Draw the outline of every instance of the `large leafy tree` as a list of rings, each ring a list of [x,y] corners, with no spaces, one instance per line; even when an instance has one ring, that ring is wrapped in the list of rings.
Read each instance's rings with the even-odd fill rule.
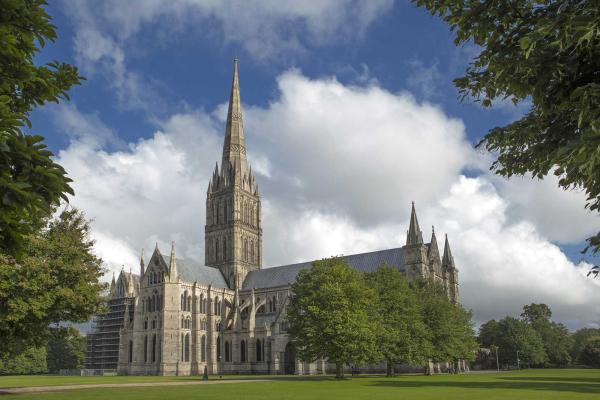
[[[429,353],[422,354],[435,362],[456,361],[464,359],[470,360],[474,358],[477,345],[471,320],[471,313],[460,306],[449,301],[446,291],[442,286],[428,280],[416,280],[411,283],[417,294],[418,300],[421,305],[422,318],[427,328],[427,337],[430,342]]]
[[[515,103],[530,101],[532,106],[524,117],[508,125],[491,129],[480,144],[498,157],[491,167],[502,176],[531,174],[534,178],[543,178],[551,173],[559,177],[559,185],[563,188],[583,188],[587,196],[587,207],[600,212],[600,104],[600,3],[593,1],[506,0],[493,2],[464,0],[413,0],[417,5],[425,7],[448,23],[455,33],[455,44],[473,43],[482,49],[467,69],[465,75],[454,81],[463,97],[472,97],[488,108],[497,101],[509,100]],[[587,240],[594,251],[600,250],[600,234]]]
[[[0,250],[7,257],[18,258],[24,254],[24,237],[39,230],[41,222],[61,200],[67,200],[66,195],[73,193],[64,169],[52,160],[52,154],[43,143],[43,136],[24,134],[23,126],[31,127],[28,114],[36,107],[68,98],[67,91],[82,80],[74,66],[56,61],[43,65],[36,65],[34,59],[46,42],[56,40],[56,28],[50,23],[51,19],[43,8],[47,3],[43,0],[20,0],[16,1],[1,1],[0,6]]]
[[[50,334],[50,324],[65,321],[83,322],[98,310],[101,304],[101,294],[106,285],[98,282],[102,273],[101,260],[92,252],[93,242],[89,237],[90,225],[81,212],[73,209],[63,210],[60,215],[45,221],[45,227],[25,238],[25,254],[18,263],[12,258],[0,253],[0,338],[0,352],[18,352],[31,345],[43,345]]]
[[[287,318],[290,324],[290,332],[300,358],[307,361],[325,358],[336,365],[336,378],[343,378],[343,367],[347,364],[356,364],[377,359],[376,343],[377,313],[374,307],[375,292],[367,285],[364,275],[350,267],[346,262],[339,258],[333,258],[314,262],[311,269],[301,271],[291,289],[291,296],[287,312]]]
[[[556,366],[565,366],[571,363],[571,357],[570,353],[573,344],[573,340],[566,326],[562,324],[551,321],[552,313],[550,308],[545,304],[533,304],[523,306],[523,312],[521,316],[540,336],[543,342],[546,353],[548,357],[548,362]]]
[[[388,266],[382,266],[375,272],[368,275],[369,285],[376,291],[376,307],[379,314],[380,325],[377,331],[377,347],[386,363],[388,376],[394,375],[393,366],[397,363],[414,364],[424,362],[424,355],[430,352],[430,344],[427,338],[427,327],[421,318],[421,308],[414,290],[412,290],[405,276],[396,268]]]
[[[482,325],[483,332],[480,331],[480,343],[483,347],[492,348],[498,347],[498,355],[500,363],[506,365],[516,365],[518,357],[522,365],[543,365],[547,360],[547,356],[542,338],[526,321],[511,317],[506,317],[498,322],[491,320]]]

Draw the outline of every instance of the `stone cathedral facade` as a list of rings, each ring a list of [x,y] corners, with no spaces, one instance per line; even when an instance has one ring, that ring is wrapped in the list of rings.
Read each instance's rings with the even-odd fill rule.
[[[177,258],[175,244],[164,254],[157,246],[146,261],[142,255],[138,274],[122,271],[117,281],[111,285],[111,301],[120,307],[122,318],[118,323],[118,361],[114,367],[122,374],[157,375],[200,375],[205,371],[214,374],[308,374],[329,372],[334,369],[325,360],[309,363],[300,362],[295,356],[295,350],[287,333],[286,310],[291,286],[300,270],[310,268],[312,261],[262,269],[261,200],[257,181],[247,160],[239,86],[237,61],[235,60],[221,164],[216,166],[207,190],[204,264]],[[444,284],[451,300],[457,302],[459,297],[457,270],[446,238],[442,257],[434,231],[428,244],[424,242],[413,203],[406,245],[401,247],[359,254],[344,256],[349,265],[361,271],[370,272],[385,264],[397,267],[410,278],[427,277]],[[96,356],[93,350],[88,352],[88,359]],[[94,339],[99,343],[103,341],[97,334]]]

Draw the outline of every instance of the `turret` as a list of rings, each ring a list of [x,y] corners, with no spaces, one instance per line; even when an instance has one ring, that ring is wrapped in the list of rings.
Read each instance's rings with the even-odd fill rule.
[[[113,271],[112,278],[109,289],[109,293],[110,297],[114,297],[115,296],[116,284],[115,279],[115,275]]]
[[[428,277],[430,275],[429,266],[428,250],[423,242],[422,233],[419,227],[415,206],[413,201],[412,205],[411,216],[409,226],[407,233],[407,243],[404,247],[405,270],[408,278],[411,279]]]
[[[445,238],[444,253],[442,259],[442,268],[447,287],[448,295],[451,301],[458,302],[459,300],[458,273],[450,247],[447,234]]]
[[[431,276],[434,277],[435,281],[440,282],[440,284],[443,280],[442,267],[439,250],[435,233],[434,227],[432,225],[432,234],[428,252],[428,258]]]
[[[144,261],[144,250],[142,247],[141,251],[140,260],[140,281],[141,281],[144,275],[145,262]]]
[[[173,240],[172,244],[170,258],[170,263],[168,272],[169,276],[169,281],[172,282],[176,282],[178,277],[178,274],[176,260],[175,246],[175,242]]]
[[[420,230],[418,221],[415,206],[413,201],[412,204],[411,216],[410,220],[409,229],[407,233],[407,240],[406,245],[416,245],[423,244],[422,232]]]

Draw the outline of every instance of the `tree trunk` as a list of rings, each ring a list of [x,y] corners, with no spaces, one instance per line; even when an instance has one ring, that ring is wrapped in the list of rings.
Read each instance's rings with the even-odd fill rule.
[[[386,363],[387,365],[386,376],[390,377],[394,375],[394,368],[393,363],[389,360],[387,360]]]
[[[343,364],[341,363],[337,363],[336,361],[336,379],[342,379],[344,376],[343,368]]]

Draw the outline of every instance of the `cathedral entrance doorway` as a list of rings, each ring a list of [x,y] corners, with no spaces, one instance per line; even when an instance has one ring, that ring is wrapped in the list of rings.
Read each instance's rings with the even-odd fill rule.
[[[289,341],[285,348],[284,357],[284,373],[287,374],[294,374],[295,372],[296,360],[295,353],[295,349],[294,345],[290,342]]]

